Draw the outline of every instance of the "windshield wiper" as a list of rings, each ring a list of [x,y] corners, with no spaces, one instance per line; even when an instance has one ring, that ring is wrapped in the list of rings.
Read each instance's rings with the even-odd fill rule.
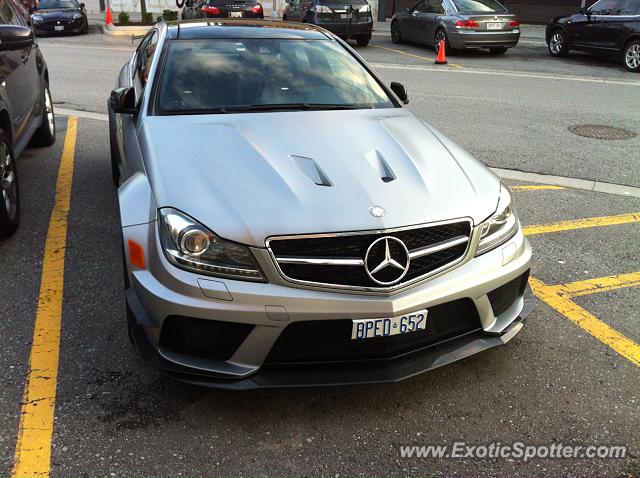
[[[252,104],[249,108],[250,111],[267,111],[290,110],[345,110],[354,109],[357,107],[352,104],[339,104],[317,103],[281,103],[276,104]]]

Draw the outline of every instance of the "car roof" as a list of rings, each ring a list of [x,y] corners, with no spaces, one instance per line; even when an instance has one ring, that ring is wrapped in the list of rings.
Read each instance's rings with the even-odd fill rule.
[[[184,20],[169,22],[167,24],[168,31],[167,36],[172,40],[189,39],[205,39],[228,38],[244,39],[249,38],[276,39],[285,39],[326,40],[331,38],[323,29],[309,24],[300,24],[280,21],[262,20],[237,20],[215,19],[200,19],[198,20]]]

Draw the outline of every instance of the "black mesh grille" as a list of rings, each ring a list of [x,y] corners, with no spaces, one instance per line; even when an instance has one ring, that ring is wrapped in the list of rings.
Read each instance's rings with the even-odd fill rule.
[[[364,360],[389,358],[420,349],[447,339],[480,329],[481,325],[477,311],[472,299],[462,299],[429,308],[427,327],[425,331],[392,336],[357,340],[351,340],[352,320],[334,320],[299,322],[291,324],[284,330],[265,361],[269,363],[293,363]]]
[[[209,320],[178,316],[168,316],[161,327],[160,345],[167,350],[185,355],[216,360],[228,360],[253,329],[254,325]]]
[[[488,293],[488,296],[492,306],[494,315],[497,316],[505,312],[516,300],[519,296],[523,294],[527,283],[529,272],[528,272],[496,289]]]
[[[470,236],[471,226],[467,221],[386,233],[331,237],[272,240],[269,246],[276,257],[311,257],[334,258],[351,258],[364,259],[367,249],[377,239],[383,236],[390,236],[400,239],[410,251],[435,244],[439,242],[461,236]],[[321,283],[362,287],[381,287],[369,278],[362,266],[347,266],[292,264],[281,263],[280,267],[283,273],[291,279]],[[408,272],[401,282],[406,282],[427,274],[448,264],[462,257],[466,250],[467,242],[433,254],[412,260]],[[391,248],[400,246],[391,243]],[[370,257],[375,264],[376,259]]]

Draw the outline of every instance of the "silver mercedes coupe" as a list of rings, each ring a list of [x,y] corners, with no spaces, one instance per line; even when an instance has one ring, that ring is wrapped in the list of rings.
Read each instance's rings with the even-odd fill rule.
[[[122,230],[128,331],[139,352],[173,377],[193,384],[236,389],[398,381],[508,342],[520,331],[533,303],[527,283],[532,251],[524,236],[509,191],[494,174],[451,141],[405,108],[408,93],[399,82],[387,87],[355,51],[334,35],[316,26],[271,21],[163,22],[153,27],[121,71],[109,104],[113,180],[118,188]]]

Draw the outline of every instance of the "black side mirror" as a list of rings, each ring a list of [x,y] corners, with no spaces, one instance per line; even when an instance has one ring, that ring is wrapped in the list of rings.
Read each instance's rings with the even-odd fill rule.
[[[390,87],[391,89],[396,95],[404,104],[408,104],[409,102],[408,95],[405,87],[401,83],[395,82],[391,82]]]
[[[0,25],[0,50],[8,51],[9,50],[17,50],[31,47],[34,43],[34,37],[31,28],[23,26],[13,25]]]
[[[133,87],[127,87],[123,88],[117,88],[112,91],[109,99],[110,107],[115,113],[124,114],[134,114],[137,112],[135,96],[135,91]]]
[[[80,3],[79,6],[81,9],[85,8],[85,3]]]

